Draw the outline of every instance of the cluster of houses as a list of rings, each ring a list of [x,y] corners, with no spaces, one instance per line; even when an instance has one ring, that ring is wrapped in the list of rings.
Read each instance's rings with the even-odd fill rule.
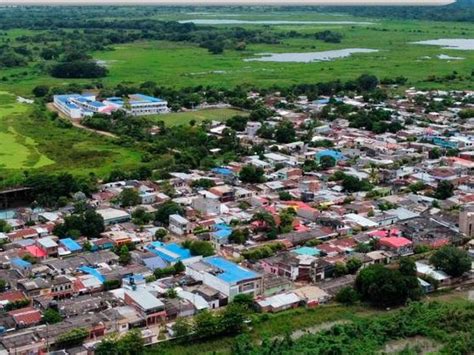
[[[173,336],[172,324],[178,317],[190,317],[203,310],[223,308],[239,294],[251,295],[257,308],[264,312],[276,312],[295,307],[314,307],[331,300],[340,289],[353,284],[358,271],[343,267],[356,260],[359,269],[374,264],[390,264],[402,257],[452,244],[460,245],[474,236],[474,153],[473,142],[474,118],[460,120],[458,113],[474,96],[473,92],[422,92],[408,90],[404,98],[391,99],[382,104],[367,104],[360,98],[339,98],[347,104],[370,108],[374,106],[393,111],[400,120],[405,120],[404,128],[396,133],[377,134],[350,127],[346,120],[336,119],[313,128],[312,142],[331,142],[322,146],[301,141],[280,144],[258,137],[261,122],[248,122],[245,131],[238,134],[242,144],[264,143],[268,150],[208,171],[174,172],[167,181],[120,181],[104,184],[86,201],[104,220],[105,230],[99,238],[89,239],[82,236],[58,238],[53,228],[72,212],[71,206],[52,211],[24,208],[0,214],[12,229],[0,235],[0,278],[4,283],[0,295],[0,353],[39,354],[74,327],[88,330],[87,340],[72,353],[92,351],[95,344],[108,334],[140,328],[145,341],[150,344]],[[283,119],[291,121],[299,134],[312,115],[321,111],[330,101],[323,99],[312,102],[301,96],[294,104],[297,110],[279,110],[267,122],[276,125]],[[71,95],[55,97],[55,105],[80,112],[102,112],[102,107],[124,106],[124,100],[114,98],[98,104],[93,97]],[[435,287],[429,281],[435,279],[442,286],[455,282],[447,275],[420,258],[416,264],[420,283],[427,293]],[[152,215],[170,201],[179,206],[182,212],[170,214],[167,223],[137,225],[133,218],[134,211],[141,209]],[[348,192],[341,181],[333,178],[336,171],[370,182],[376,187],[370,191]],[[416,102],[421,95],[432,101],[450,97],[454,103],[445,112],[424,112]],[[265,182],[252,184],[243,182],[238,178],[242,168],[249,164],[263,169]],[[208,242],[214,247],[215,255],[203,257],[182,244],[187,240]],[[125,189],[134,189],[141,199],[137,206],[122,208],[117,201]],[[335,166],[308,171],[304,166],[308,160],[321,161],[323,157],[332,157]],[[453,187],[451,195],[444,200],[436,199],[433,194],[441,181],[449,181]],[[45,324],[44,315],[52,307],[64,320],[55,324]],[[130,245],[130,260],[125,266],[120,260],[120,247]],[[435,149],[456,149],[456,154],[433,156],[429,152]],[[262,100],[270,107],[285,100],[274,95]],[[219,135],[225,123],[214,123],[210,133]],[[172,273],[164,272],[179,264],[184,270]],[[210,181],[209,187],[198,187],[203,179]],[[268,231],[271,226],[278,231],[270,239]],[[236,241],[239,233],[245,240]]]

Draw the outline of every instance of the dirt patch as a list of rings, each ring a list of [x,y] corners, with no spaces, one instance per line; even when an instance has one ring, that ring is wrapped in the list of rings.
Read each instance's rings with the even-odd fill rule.
[[[408,349],[418,354],[425,354],[437,352],[441,348],[441,344],[440,344],[435,341],[425,337],[421,336],[414,337],[396,340],[391,341],[386,344],[384,348],[379,354],[397,354],[402,351]]]

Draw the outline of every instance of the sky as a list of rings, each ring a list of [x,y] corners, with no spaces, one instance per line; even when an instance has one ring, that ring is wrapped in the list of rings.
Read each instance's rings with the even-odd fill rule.
[[[253,4],[257,5],[264,4],[270,4],[285,5],[298,4],[349,5],[362,5],[366,4],[375,5],[392,5],[396,4],[405,5],[442,5],[454,2],[454,0],[0,0],[0,5],[8,5],[31,4],[43,5],[62,4],[87,5],[112,4],[130,4],[137,5],[142,4],[147,5],[152,4],[161,5],[159,4],[168,5],[172,4],[181,5],[214,5],[237,4]]]

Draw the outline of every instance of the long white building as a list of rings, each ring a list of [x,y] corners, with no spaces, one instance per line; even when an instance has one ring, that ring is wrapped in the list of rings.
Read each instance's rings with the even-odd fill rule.
[[[127,112],[127,114],[135,116],[149,115],[166,113],[170,111],[169,110],[167,101],[157,98],[141,94],[136,94],[132,95],[129,95],[128,99],[125,100],[121,98],[116,97],[112,97],[105,100],[104,104],[112,105]]]
[[[109,113],[114,110],[114,107],[103,103],[96,100],[96,96],[92,95],[69,94],[67,95],[54,95],[54,106],[64,114],[73,119],[78,119],[82,118],[86,116],[91,116],[96,113]]]
[[[159,114],[169,112],[167,101],[149,96],[140,94],[131,95],[126,99],[115,97],[109,98],[101,102],[96,100],[94,95],[69,94],[65,95],[54,95],[54,106],[65,115],[72,119],[80,119],[87,116],[91,116],[97,113],[102,113],[109,114],[114,111],[119,110],[124,110],[127,114],[135,116]]]

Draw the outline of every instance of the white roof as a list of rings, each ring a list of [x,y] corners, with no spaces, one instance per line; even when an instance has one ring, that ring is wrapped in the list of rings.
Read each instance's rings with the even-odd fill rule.
[[[57,247],[58,245],[52,238],[46,237],[44,238],[42,238],[38,239],[38,242],[43,246],[46,248],[50,248]]]
[[[125,211],[117,209],[111,208],[106,208],[104,209],[98,209],[96,212],[101,215],[104,219],[105,220],[109,220],[119,218],[129,217],[129,213]]]
[[[271,160],[275,161],[279,161],[281,162],[289,160],[289,158],[283,155],[274,153],[266,153],[268,154],[264,154],[264,157]]]
[[[151,294],[151,293],[145,290],[139,288],[136,290],[125,290],[125,294],[131,298],[136,303],[145,310],[149,309],[158,308],[163,308],[164,306],[163,302],[162,302]]]
[[[202,296],[186,291],[182,290],[178,290],[177,295],[181,298],[189,301],[194,305],[197,310],[209,309],[210,307],[208,303]]]
[[[450,277],[444,272],[439,270],[435,270],[432,266],[419,262],[416,262],[416,268],[418,273],[429,276],[436,280],[441,281],[448,279]]]
[[[218,200],[219,198],[219,197],[211,192],[210,192],[206,190],[202,190],[198,192],[202,197],[210,199],[214,199]]]
[[[364,227],[374,227],[378,226],[378,224],[369,219],[357,214],[351,213],[347,214],[344,217]]]
[[[301,301],[301,298],[294,293],[289,293],[285,294],[280,294],[269,297],[262,300],[257,301],[257,305],[258,304],[262,307],[267,307],[269,306],[273,308],[278,308],[293,304]]]
[[[387,213],[395,216],[400,220],[404,220],[414,218],[419,216],[420,214],[413,212],[405,208],[401,207],[398,208],[389,210]]]
[[[190,222],[185,218],[178,214],[173,214],[169,216],[170,221],[171,220],[173,220],[181,224],[186,224]]]

